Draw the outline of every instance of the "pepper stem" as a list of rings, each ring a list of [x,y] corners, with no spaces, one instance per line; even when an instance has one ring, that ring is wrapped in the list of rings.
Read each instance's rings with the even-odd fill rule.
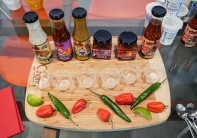
[[[100,95],[96,93],[91,90],[89,91],[91,92],[99,96],[100,96]]]
[[[169,105],[164,105],[164,108],[167,108],[168,106]]]
[[[53,107],[53,111],[57,111],[57,109]]]
[[[161,83],[161,84],[165,82],[167,79],[168,78],[164,79]]]
[[[109,119],[108,117],[108,120],[111,124],[113,126],[111,126],[113,130],[114,128],[113,122],[110,117]]]
[[[74,125],[78,126],[70,117],[69,119]]]

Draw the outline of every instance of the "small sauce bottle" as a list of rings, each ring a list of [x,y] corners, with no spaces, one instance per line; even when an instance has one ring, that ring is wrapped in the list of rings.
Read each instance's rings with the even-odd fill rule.
[[[126,32],[122,32],[119,36],[118,45],[118,60],[134,60],[136,56],[137,52],[137,38],[136,34],[130,31],[124,31]]]
[[[181,43],[186,47],[192,47],[196,44],[197,40],[197,11],[196,13],[189,21],[186,27],[181,39]]]
[[[74,17],[74,25],[73,38],[75,51],[76,57],[77,59],[82,61],[87,60],[90,58],[91,54],[90,36],[90,34],[86,24],[86,18],[87,12],[84,8],[80,7],[77,7],[79,8],[75,8],[72,12],[72,16]]]
[[[54,9],[49,12],[49,16],[51,19],[52,21],[53,31],[52,35],[53,34],[54,43],[56,48],[57,55],[59,59],[59,60],[63,61],[67,61],[71,60],[73,56],[72,55],[72,45],[71,41],[70,34],[67,29],[65,23],[64,18],[64,14],[63,10],[59,9]]]
[[[50,63],[53,59],[52,57],[53,57],[47,36],[45,32],[42,29],[39,22],[38,18],[38,14],[36,12],[30,11],[31,12],[26,12],[23,16],[23,20],[26,24],[29,32],[29,40],[30,42],[34,52],[37,59],[40,64],[46,64]]]
[[[94,35],[93,49],[93,53],[92,57],[96,59],[110,59],[111,57],[111,52],[112,46],[111,39],[112,41],[112,36],[108,31],[104,30],[101,30],[97,31]]]
[[[148,25],[145,29],[143,35],[141,47],[139,53],[140,56],[147,59],[153,58],[155,53],[157,49],[157,46],[159,42],[160,38],[162,34],[161,30],[162,20],[163,18],[166,14],[166,9],[164,7],[160,6],[155,6],[154,8],[153,6],[151,13],[152,11],[152,17]]]

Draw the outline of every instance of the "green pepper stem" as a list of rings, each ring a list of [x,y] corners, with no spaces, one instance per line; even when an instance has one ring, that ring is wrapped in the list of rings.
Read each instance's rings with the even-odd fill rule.
[[[168,78],[164,79],[161,83],[161,84],[165,82],[167,79]]]
[[[164,108],[167,108],[168,106],[169,105],[164,105]]]
[[[110,117],[109,119],[108,117],[108,120],[111,124],[113,126],[111,126],[113,130],[114,128],[113,122]]]
[[[57,109],[53,107],[53,111],[57,111]]]
[[[96,93],[91,90],[89,91],[91,92],[99,96],[100,96],[100,95]]]
[[[70,117],[69,119],[74,125],[78,126]]]

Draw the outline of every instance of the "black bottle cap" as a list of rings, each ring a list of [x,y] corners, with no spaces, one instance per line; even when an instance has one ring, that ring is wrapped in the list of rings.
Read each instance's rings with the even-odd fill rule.
[[[80,7],[76,8],[72,11],[72,16],[77,19],[80,19],[86,17],[87,13],[87,12],[84,8]]]
[[[26,23],[33,23],[37,21],[38,19],[38,14],[36,12],[30,11],[31,12],[26,12],[23,16],[23,21]]]
[[[134,46],[132,45],[134,44],[137,42],[137,38],[136,34],[130,31],[124,31],[126,32],[122,32],[119,36],[119,40],[122,45],[130,46]]]
[[[153,7],[151,13],[152,11],[152,15],[154,15],[156,17],[164,17],[166,14],[166,9],[164,7],[160,6],[155,6]]]
[[[104,30],[101,30],[97,31],[94,35],[94,41],[97,43],[99,43],[103,45],[107,45],[111,42],[112,36],[108,31]]]
[[[63,18],[64,16],[64,11],[60,9],[56,8],[54,9],[52,9],[49,13],[49,17],[54,20],[58,20]]]

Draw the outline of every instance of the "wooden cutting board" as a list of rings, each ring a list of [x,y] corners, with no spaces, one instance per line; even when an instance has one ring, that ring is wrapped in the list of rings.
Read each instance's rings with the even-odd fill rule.
[[[64,92],[59,90],[53,86],[50,79],[50,86],[44,90],[41,90],[30,85],[30,78],[29,78],[27,87],[26,91],[25,108],[25,112],[28,119],[36,123],[51,127],[65,129],[75,130],[79,131],[115,131],[133,129],[151,126],[162,123],[166,121],[170,114],[171,104],[170,93],[168,81],[165,81],[159,89],[145,100],[138,105],[138,107],[146,107],[148,102],[160,101],[169,106],[168,108],[161,113],[151,113],[152,117],[152,120],[147,120],[143,118],[138,116],[131,111],[129,105],[120,105],[120,107],[125,113],[132,121],[131,123],[126,122],[118,116],[106,105],[96,96],[90,93],[88,89],[82,88],[77,82],[75,76],[77,71],[81,68],[86,67],[90,67],[94,69],[97,74],[97,78],[91,90],[92,90],[100,94],[104,94],[111,98],[115,102],[115,96],[122,93],[132,93],[134,97],[138,97],[142,92],[148,88],[151,84],[145,81],[144,74],[143,70],[146,64],[150,63],[155,62],[159,64],[165,69],[159,50],[156,51],[154,58],[148,60],[144,59],[137,55],[136,60],[132,61],[118,61],[115,57],[114,51],[114,47],[117,48],[117,38],[112,38],[113,49],[112,56],[111,60],[90,59],[86,61],[79,61],[74,58],[68,62],[64,62],[60,61],[55,57],[51,63],[47,65],[48,70],[51,76],[56,70],[63,69],[67,70],[71,72],[73,77],[71,83],[70,88]],[[71,114],[71,118],[80,126],[77,127],[71,123],[72,122],[65,118],[57,111],[50,117],[44,118],[40,118],[36,116],[36,110],[40,107],[31,107],[27,102],[27,94],[33,94],[43,99],[44,101],[44,105],[50,104],[54,106],[51,101],[47,93],[49,92],[58,98],[63,102],[70,112],[75,102],[79,99],[83,98],[92,101],[90,105],[80,112],[76,114]],[[132,85],[125,84],[122,78],[117,86],[112,90],[104,87],[99,79],[99,75],[102,70],[109,67],[116,68],[120,71],[121,67],[128,63],[133,63],[139,66],[142,72],[141,77]],[[111,113],[111,117],[113,121],[114,125],[114,129],[112,130],[110,122],[104,122],[98,117],[97,112],[98,108],[102,108],[106,109]],[[40,65],[35,58],[32,65],[31,72]],[[51,40],[50,44],[55,53],[54,44]],[[166,72],[160,80],[161,81],[166,78]],[[138,41],[138,45],[140,45],[142,41]]]

